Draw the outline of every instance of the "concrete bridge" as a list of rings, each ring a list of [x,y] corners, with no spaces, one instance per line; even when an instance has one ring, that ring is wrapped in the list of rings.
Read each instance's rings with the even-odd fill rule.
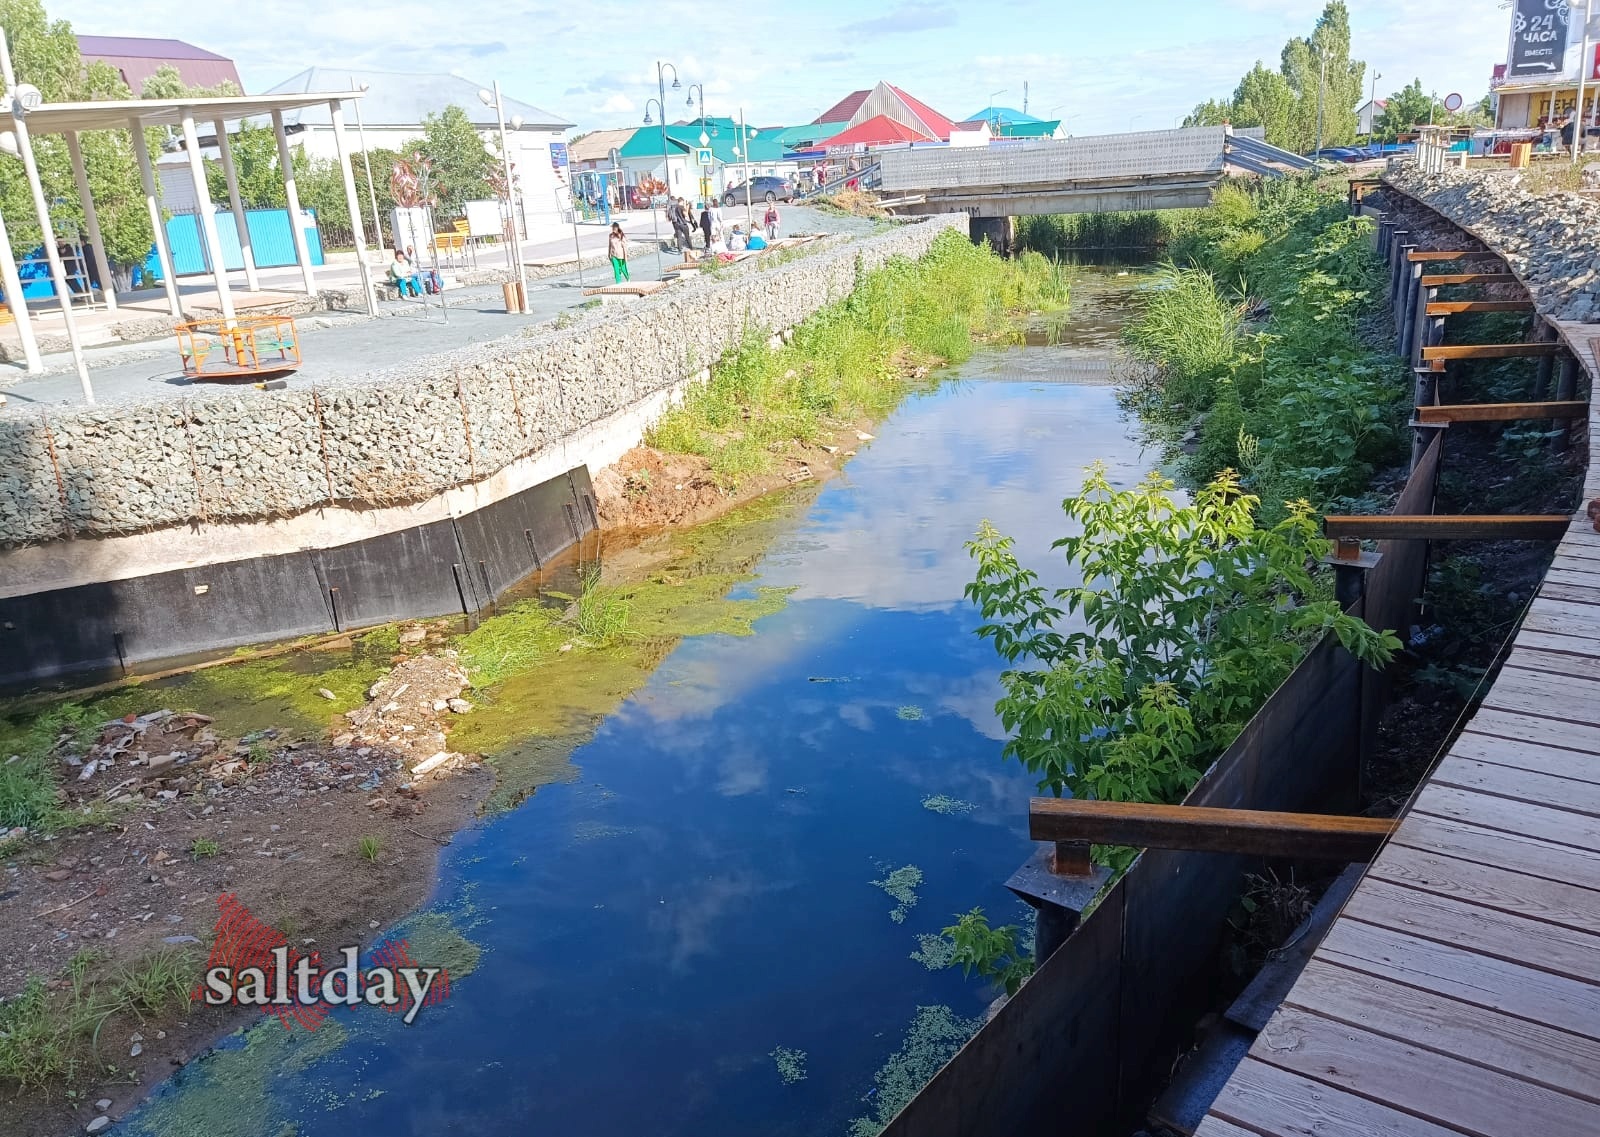
[[[884,204],[900,215],[966,213],[973,219],[972,234],[1003,246],[1009,218],[1021,215],[1107,212],[1204,207],[1223,176],[1238,171],[1278,177],[1287,170],[1310,168],[1308,160],[1264,143],[1262,128],[1199,127],[1063,139],[1019,140],[977,148],[928,147],[885,151],[880,155]]]

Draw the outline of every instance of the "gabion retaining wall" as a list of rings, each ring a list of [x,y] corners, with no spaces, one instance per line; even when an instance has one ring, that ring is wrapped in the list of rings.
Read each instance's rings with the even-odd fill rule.
[[[331,504],[360,508],[414,503],[487,476],[701,370],[740,342],[747,328],[775,330],[792,326],[852,291],[858,276],[897,256],[919,258],[945,228],[965,228],[965,216],[938,217],[777,264],[747,263],[719,278],[680,282],[657,297],[588,313],[566,328],[548,326],[329,385],[273,392],[216,390],[154,403],[0,414],[0,549],[76,537],[126,534],[182,525],[289,517]]]

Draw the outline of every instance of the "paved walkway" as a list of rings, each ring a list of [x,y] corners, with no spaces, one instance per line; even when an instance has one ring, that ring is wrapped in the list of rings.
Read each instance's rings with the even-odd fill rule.
[[[447,291],[448,313],[441,311],[437,296],[381,303],[379,320],[359,314],[330,314],[298,318],[303,366],[285,378],[291,387],[334,381],[511,334],[520,328],[540,324],[586,302],[576,270],[529,282],[529,315],[506,314],[500,284]],[[109,403],[184,396],[198,388],[183,376],[175,340],[166,338],[144,343],[90,349],[87,353],[97,403]],[[8,402],[2,413],[29,413],[41,406],[78,404],[83,400],[69,354],[46,356],[47,375],[26,377],[19,368],[0,365],[0,392]],[[784,232],[871,232],[874,223],[799,207],[784,207]],[[656,256],[645,252],[630,259],[631,277],[639,281],[659,279]],[[338,288],[342,272],[353,286],[359,269],[352,263],[318,272],[319,283]],[[604,254],[604,228],[591,225],[583,234],[585,257]],[[649,214],[633,214],[624,227],[634,241],[651,239]],[[583,269],[582,284],[592,287],[612,281],[609,267]],[[556,256],[555,248],[529,246],[523,254],[532,262],[539,251]],[[269,274],[290,274],[298,281],[298,269],[262,271],[264,286]],[[662,253],[661,263],[669,269],[677,258],[671,251]],[[479,267],[494,267],[492,259],[483,259]],[[568,243],[565,255],[570,262],[573,247]],[[209,382],[198,387],[211,390],[218,385]]]

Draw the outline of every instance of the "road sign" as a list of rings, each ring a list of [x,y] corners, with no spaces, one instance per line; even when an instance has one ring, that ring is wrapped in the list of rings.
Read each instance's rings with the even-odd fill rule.
[[[1463,97],[1458,93],[1451,93],[1445,99],[1443,104],[1446,110],[1452,113],[1459,111],[1463,104]]]
[[[713,156],[711,148],[707,147],[703,147],[696,150],[697,163],[703,167],[710,167],[713,163]]]

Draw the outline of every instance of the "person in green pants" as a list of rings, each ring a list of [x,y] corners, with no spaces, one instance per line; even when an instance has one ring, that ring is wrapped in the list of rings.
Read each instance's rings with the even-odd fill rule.
[[[627,263],[626,238],[618,223],[613,223],[608,241],[608,252],[614,272],[615,284],[631,280]]]

